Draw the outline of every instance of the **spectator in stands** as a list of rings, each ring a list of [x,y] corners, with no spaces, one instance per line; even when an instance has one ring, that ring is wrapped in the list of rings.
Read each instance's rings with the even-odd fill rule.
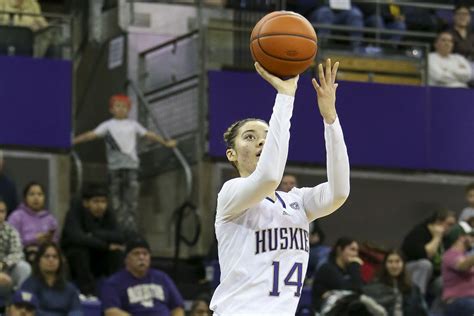
[[[35,294],[39,301],[39,310],[38,315],[73,316],[82,316],[82,310],[78,292],[74,285],[65,279],[64,268],[64,260],[60,249],[55,243],[47,242],[39,246],[39,250],[33,266],[33,275],[24,282],[21,289]]]
[[[463,209],[459,217],[459,221],[463,221],[467,222],[472,226],[470,227],[474,227],[474,183],[472,183],[467,186],[465,190],[466,196],[466,201],[468,205],[468,206]]]
[[[453,54],[453,36],[448,32],[440,32],[435,41],[435,52],[430,53],[428,58],[429,76],[429,84],[434,86],[453,87],[468,87],[468,83],[471,78],[471,67],[466,58],[458,54]]]
[[[396,31],[405,31],[406,29],[405,17],[403,14],[401,7],[393,3],[393,0],[389,0],[387,4],[365,3],[358,4],[365,17],[365,24],[370,27],[381,29],[386,29]],[[402,39],[402,35],[398,34],[383,36],[383,39],[388,39],[395,42],[399,43]],[[380,5],[380,12],[377,12],[377,6]]]
[[[38,308],[38,301],[35,295],[32,293],[20,290],[15,293],[9,303],[6,309],[6,316],[32,316],[36,315],[36,311]]]
[[[364,25],[364,16],[360,9],[356,6],[352,5],[350,9],[346,10],[332,9],[329,4],[328,0],[318,1],[314,10],[310,15],[309,19],[312,23],[332,25],[344,25],[349,28],[362,28]],[[356,50],[360,49],[363,35],[362,31],[351,31],[350,34],[352,47]],[[318,35],[322,41],[331,34],[331,30],[326,28],[318,28]]]
[[[113,275],[106,281],[102,290],[102,300],[105,316],[122,316],[131,315],[135,316],[158,315],[184,316],[184,303],[180,294],[173,281],[163,272],[150,268],[151,255],[148,243],[143,238],[131,239],[127,245],[126,250],[125,269]]]
[[[38,246],[45,242],[53,241],[58,242],[58,224],[56,219],[48,210],[44,209],[45,203],[45,192],[43,186],[36,182],[30,182],[25,188],[23,193],[24,201],[10,216],[8,220],[9,224],[13,226],[19,233],[25,250],[28,262],[32,263],[38,250]]]
[[[298,182],[295,175],[287,173],[282,177],[282,179],[278,190],[281,191],[286,192],[290,192],[293,188],[297,186]]]
[[[211,316],[211,312],[209,308],[209,300],[206,298],[202,297],[193,301],[193,303],[191,307],[190,316]]]
[[[9,177],[7,177],[3,171],[4,169],[4,161],[3,152],[4,151],[0,150],[0,197],[6,202],[8,214],[15,209],[18,205],[16,185]]]
[[[78,286],[82,294],[97,296],[95,279],[102,277],[107,277],[118,270],[122,261],[122,253],[124,249],[124,238],[117,225],[114,214],[107,208],[108,204],[107,192],[105,188],[99,185],[90,185],[84,190],[82,198],[82,203],[78,203],[67,213],[64,228],[62,234],[61,244],[67,258],[73,279]]]
[[[452,30],[450,31],[453,37],[454,43],[453,52],[459,54],[463,56],[467,59],[472,62],[474,61],[474,32],[472,31],[471,18],[471,14],[469,6],[465,4],[460,4],[455,7],[454,12],[454,24]]]
[[[113,211],[116,212],[119,225],[128,233],[132,235],[138,233],[137,220],[137,211],[139,192],[138,172],[139,162],[136,147],[136,136],[138,135],[151,141],[160,143],[165,146],[171,148],[176,146],[176,140],[166,140],[155,133],[147,130],[135,120],[128,119],[128,115],[131,108],[131,101],[127,95],[115,95],[110,98],[109,107],[112,114],[113,118],[102,123],[95,129],[82,134],[74,138],[73,143],[75,145],[96,139],[100,137],[105,137],[110,184],[110,188],[109,192]]]
[[[405,262],[400,251],[396,250],[391,250],[385,255],[382,268],[376,281],[364,287],[364,293],[374,298],[379,304],[383,305],[389,315],[418,316],[424,316],[429,314],[424,300],[419,289],[416,285],[412,285],[406,274]]]
[[[42,15],[40,5],[37,0],[0,0],[0,11],[7,11],[11,13],[0,14],[0,24],[12,25],[17,26],[23,26],[28,27],[35,31],[39,30],[48,26],[48,22],[46,20]]]
[[[5,297],[9,295],[13,289],[19,287],[29,276],[31,272],[31,269],[29,264],[23,260],[24,258],[23,249],[18,232],[6,222],[7,209],[5,202],[0,199],[0,297]]]
[[[357,292],[361,290],[363,283],[360,268],[363,263],[358,254],[358,244],[354,239],[346,237],[341,237],[336,242],[329,256],[328,261],[319,268],[314,276],[312,292],[313,298],[313,305],[316,310],[319,311],[329,291],[334,290],[349,290]]]
[[[474,240],[473,231],[469,224],[465,222],[460,222],[452,228],[446,237],[445,241],[447,250],[443,257],[443,268],[442,272],[443,282],[443,299],[446,303],[445,311],[445,315],[448,316],[474,315],[474,254],[467,253],[474,245]]]
[[[404,239],[402,245],[402,250],[405,255],[407,260],[406,267],[407,271],[411,277],[411,282],[419,287],[423,295],[426,294],[428,285],[433,277],[439,276],[441,269],[441,260],[444,250],[442,240],[444,235],[456,222],[455,213],[447,210],[441,210],[434,213],[431,217],[414,227],[407,235]]]

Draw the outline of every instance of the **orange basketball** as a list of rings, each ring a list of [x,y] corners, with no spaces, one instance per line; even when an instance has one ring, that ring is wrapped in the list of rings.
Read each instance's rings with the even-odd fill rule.
[[[256,61],[269,72],[280,77],[293,77],[303,72],[310,66],[314,59],[318,50],[317,41],[317,36],[313,27],[302,15],[289,11],[277,11],[266,15],[256,24],[251,34],[250,43],[250,47],[253,58]]]

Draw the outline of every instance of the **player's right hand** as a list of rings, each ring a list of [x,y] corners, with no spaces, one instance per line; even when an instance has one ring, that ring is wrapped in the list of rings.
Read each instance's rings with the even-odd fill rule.
[[[273,75],[268,72],[257,62],[254,63],[256,70],[261,77],[268,82],[277,90],[279,94],[283,94],[291,96],[294,96],[297,88],[298,78],[299,80],[299,75],[295,77],[291,78],[287,80],[283,80]]]

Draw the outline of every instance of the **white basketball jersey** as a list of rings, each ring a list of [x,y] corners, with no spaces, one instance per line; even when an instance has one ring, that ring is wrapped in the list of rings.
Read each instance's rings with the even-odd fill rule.
[[[315,219],[329,214],[341,206],[349,194],[349,164],[341,127],[338,120],[331,125],[325,124],[328,181],[312,188],[295,188],[288,193],[276,192],[275,202],[266,197],[273,194],[283,174],[288,153],[290,119],[292,114],[294,97],[278,94],[276,98],[266,140],[255,170],[251,175],[230,180],[225,183],[218,195],[216,220],[215,225],[221,274],[220,284],[216,290],[211,301],[210,307],[217,316],[252,315],[258,316],[295,315],[302,289],[309,256],[309,222]]]
[[[226,247],[219,247],[219,259],[221,270],[221,282],[215,292],[211,303],[211,307],[217,315],[294,315],[299,301],[306,272],[309,254],[309,224],[300,196],[291,193],[277,192],[277,199],[274,203],[269,198],[250,208],[237,219],[229,222],[216,222],[215,226],[218,243]]]

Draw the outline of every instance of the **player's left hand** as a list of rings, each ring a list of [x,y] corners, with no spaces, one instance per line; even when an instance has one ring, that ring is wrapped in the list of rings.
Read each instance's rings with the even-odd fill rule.
[[[337,62],[332,66],[330,59],[327,59],[326,62],[325,71],[322,64],[319,64],[318,71],[319,69],[319,84],[315,78],[312,79],[312,83],[317,93],[317,99],[320,112],[324,119],[327,124],[331,124],[336,120],[337,114],[335,105],[336,97],[336,91],[339,84],[335,83],[337,72],[339,66],[339,62]]]

